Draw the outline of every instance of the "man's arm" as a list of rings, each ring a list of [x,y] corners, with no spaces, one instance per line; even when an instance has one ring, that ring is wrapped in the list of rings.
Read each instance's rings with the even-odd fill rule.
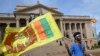
[[[65,43],[65,47],[68,52],[69,56],[71,56],[68,45]]]
[[[74,47],[75,46],[71,45],[70,50],[70,55],[72,56],[74,51]]]

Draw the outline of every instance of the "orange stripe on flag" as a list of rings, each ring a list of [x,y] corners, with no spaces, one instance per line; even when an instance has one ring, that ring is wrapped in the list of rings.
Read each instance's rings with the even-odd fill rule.
[[[40,22],[41,21],[37,21],[33,23],[38,33],[40,39],[42,40],[46,39],[46,35],[42,26]]]

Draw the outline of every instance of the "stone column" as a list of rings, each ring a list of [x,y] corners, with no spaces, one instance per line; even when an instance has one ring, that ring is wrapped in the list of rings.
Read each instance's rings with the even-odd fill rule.
[[[28,17],[26,20],[26,25],[28,25],[29,21]]]
[[[80,29],[82,40],[83,38],[83,33],[82,30],[83,32],[82,27],[82,23],[80,23]]]
[[[73,24],[75,25],[75,33],[77,31],[77,27],[76,24],[78,23]]]
[[[1,43],[1,38],[2,38],[2,31],[1,30],[2,30],[1,27],[3,27],[0,25],[0,43]],[[0,23],[1,24],[1,23]]]
[[[16,26],[18,29],[20,25],[19,24],[19,19],[16,19]]]
[[[10,26],[10,23],[9,22],[5,23],[8,25],[6,26]]]
[[[65,36],[66,34],[65,23],[64,21],[63,26],[63,30]]]
[[[63,19],[61,17],[60,22],[60,26],[62,34],[64,34],[64,30]]]
[[[69,23],[69,35],[72,40],[74,40],[71,27],[71,23]]]

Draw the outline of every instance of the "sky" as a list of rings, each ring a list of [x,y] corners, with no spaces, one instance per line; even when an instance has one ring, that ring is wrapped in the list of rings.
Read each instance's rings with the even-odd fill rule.
[[[99,23],[100,25],[100,2],[99,4],[100,0],[39,0],[41,4],[48,6],[49,6],[57,7],[59,9],[57,10],[65,14],[66,15],[75,15],[86,16],[90,16],[91,18],[95,18],[97,21],[95,25],[94,23],[94,28],[96,28],[97,35],[99,31],[100,33],[100,28],[99,30],[100,26]],[[16,5],[21,4],[32,4],[33,5],[37,3],[37,0],[0,0],[0,13],[13,13],[13,12],[15,9]]]

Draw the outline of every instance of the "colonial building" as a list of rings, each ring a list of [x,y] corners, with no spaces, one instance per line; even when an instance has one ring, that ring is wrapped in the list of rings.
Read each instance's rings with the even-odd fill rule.
[[[96,40],[94,36],[94,34],[91,24],[92,17],[91,19],[90,16],[83,16],[69,15],[65,15],[61,12],[57,11],[57,8],[53,7],[49,7],[39,3],[35,5],[17,5],[15,10],[12,14],[10,13],[0,13],[0,35],[1,33],[0,37],[0,41],[2,41],[4,33],[6,32],[4,31],[6,26],[9,25],[12,27],[18,27],[16,28],[25,26],[33,19],[35,19],[35,17],[42,15],[48,12],[51,12],[55,19],[55,20],[59,27],[61,31],[64,35],[66,37],[72,41],[73,41],[74,37],[73,39],[73,33],[77,31],[81,32],[82,33],[81,36],[83,41],[86,42],[86,45],[90,50],[91,48],[95,43],[96,45]]]

